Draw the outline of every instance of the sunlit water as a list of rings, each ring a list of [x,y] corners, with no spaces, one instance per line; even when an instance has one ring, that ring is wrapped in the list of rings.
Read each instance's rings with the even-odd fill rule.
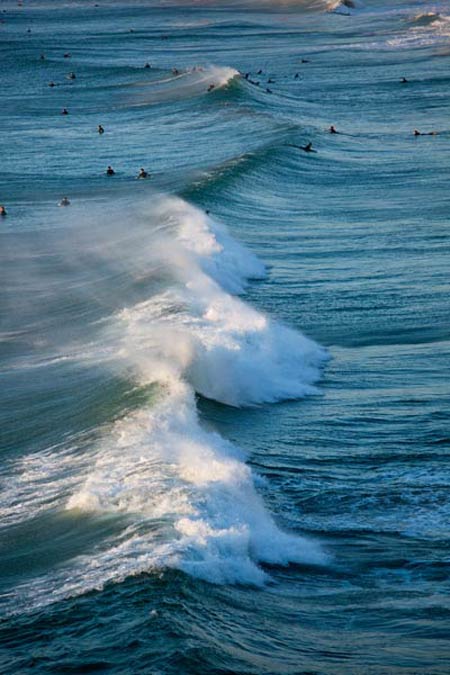
[[[449,543],[449,335],[450,13],[444,4],[368,2],[351,7],[329,3],[252,3],[52,2],[39,1],[1,4],[0,45],[2,71],[0,197],[9,214],[0,222],[1,473],[0,536],[2,672],[229,673],[447,673],[450,660]],[[146,180],[135,180],[141,166],[151,174]],[[63,195],[72,200],[69,208],[57,208]],[[317,153],[301,151],[309,141]]]

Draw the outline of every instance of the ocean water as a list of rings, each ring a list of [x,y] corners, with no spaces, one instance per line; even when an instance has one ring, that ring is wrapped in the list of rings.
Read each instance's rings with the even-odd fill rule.
[[[0,481],[0,669],[2,673],[296,674],[444,674],[450,672],[450,450],[449,420],[450,10],[447,3],[375,0],[351,3],[253,1],[215,2],[5,0],[0,4],[1,106],[0,200],[9,214],[0,221]],[[147,180],[135,180],[141,166],[151,174]],[[68,208],[57,208],[63,195],[72,201]],[[310,141],[315,154],[298,149]]]

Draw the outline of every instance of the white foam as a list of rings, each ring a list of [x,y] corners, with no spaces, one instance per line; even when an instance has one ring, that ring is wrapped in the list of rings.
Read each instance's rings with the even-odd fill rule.
[[[176,567],[196,576],[217,583],[261,584],[267,579],[266,573],[258,566],[260,562],[286,564],[291,561],[324,565],[326,557],[317,545],[300,537],[286,534],[278,529],[255,489],[251,469],[245,464],[242,452],[217,434],[205,430],[199,424],[192,389],[187,385],[176,381],[169,385],[158,403],[117,423],[111,435],[105,439],[85,484],[68,502],[68,509],[125,513],[143,528],[139,536],[135,532],[123,548],[119,567],[131,575],[143,570],[144,557],[135,558],[136,545],[141,549],[145,540],[148,544],[147,569],[166,566]],[[165,545],[155,545],[153,529],[146,531],[145,523],[157,522]]]

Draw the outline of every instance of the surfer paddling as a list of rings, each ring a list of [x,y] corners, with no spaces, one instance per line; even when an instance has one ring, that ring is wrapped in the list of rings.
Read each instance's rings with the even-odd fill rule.
[[[317,151],[312,148],[312,142],[310,142],[306,144],[308,145],[302,146],[297,145],[293,144],[289,144],[288,143],[289,147],[295,147],[293,148],[299,149],[305,152],[312,153],[316,153]]]

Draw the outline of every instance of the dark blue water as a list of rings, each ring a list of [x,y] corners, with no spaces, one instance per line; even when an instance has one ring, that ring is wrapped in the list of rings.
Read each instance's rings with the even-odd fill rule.
[[[2,71],[0,198],[8,213],[0,222],[1,491],[0,498],[0,671],[6,673],[149,673],[153,674],[448,673],[450,658],[449,306],[450,16],[447,4],[372,1],[358,7],[273,3],[43,2],[1,3],[0,44]],[[136,181],[141,166],[151,177]],[[311,141],[315,154],[300,150]],[[64,195],[71,206],[57,207]]]

